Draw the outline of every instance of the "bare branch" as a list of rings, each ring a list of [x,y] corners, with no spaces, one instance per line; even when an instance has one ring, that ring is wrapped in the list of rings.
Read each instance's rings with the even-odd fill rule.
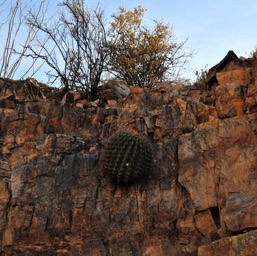
[[[33,68],[32,76],[39,70],[42,65],[36,66],[36,61],[33,61],[29,67],[26,63],[26,68],[22,67],[23,71],[21,71],[21,65],[24,58],[29,45],[35,40],[36,36],[39,31],[33,27],[29,26],[26,29],[26,18],[28,10],[36,9],[36,17],[44,17],[49,0],[42,0],[39,5],[35,2],[31,5],[29,1],[28,1],[23,4],[23,0],[16,0],[10,7],[6,0],[1,3],[0,7],[3,7],[1,14],[6,14],[7,17],[5,21],[0,24],[0,30],[6,30],[6,35],[4,40],[5,44],[1,54],[2,54],[0,61],[0,76],[5,77],[12,78],[17,75],[18,71],[24,73],[19,77],[23,77],[29,73]]]
[[[30,25],[38,29],[50,38],[50,42],[48,46],[39,44],[37,49],[42,49],[41,53],[33,47],[30,47],[32,57],[44,60],[52,70],[48,72],[49,78],[53,81],[60,79],[64,86],[68,88],[86,92],[90,94],[91,99],[97,98],[97,87],[101,79],[102,74],[104,70],[108,56],[106,49],[107,41],[104,21],[103,10],[98,6],[93,10],[86,8],[83,0],[66,0],[59,5],[63,10],[60,14],[58,22],[50,26],[41,22],[32,13],[29,19]],[[48,52],[49,45],[54,45],[54,51]]]

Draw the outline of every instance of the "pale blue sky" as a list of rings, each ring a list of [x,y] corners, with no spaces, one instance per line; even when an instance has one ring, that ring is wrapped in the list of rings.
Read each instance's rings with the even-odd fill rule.
[[[170,24],[173,28],[173,32],[178,42],[184,41],[188,38],[187,46],[188,50],[193,50],[195,53],[194,58],[190,59],[185,71],[183,75],[191,79],[195,78],[195,71],[204,68],[207,64],[209,68],[218,63],[226,54],[229,50],[233,50],[239,56],[243,56],[247,57],[257,44],[257,35],[256,31],[257,25],[257,1],[255,0],[169,0],[84,0],[90,5],[94,5],[99,2],[101,7],[105,9],[107,19],[112,14],[117,12],[119,6],[123,6],[129,9],[142,5],[147,8],[144,22],[151,24],[152,20],[156,20]],[[60,2],[56,0],[50,0],[50,12],[56,10],[56,4]],[[7,1],[13,2],[16,0],[8,0]]]
[[[257,44],[257,35],[256,31],[257,25],[257,1],[255,0],[173,0],[143,0],[139,1],[133,0],[128,1],[124,0],[100,0],[101,6],[105,7],[107,13],[116,11],[119,5],[131,9],[138,5],[142,5],[147,8],[146,18],[149,22],[153,19],[160,20],[173,26],[173,32],[178,41],[183,41],[188,37],[187,47],[195,51],[195,56],[190,60],[186,74],[189,78],[194,77],[194,71],[202,69],[207,65],[210,68],[219,62],[226,54],[230,50],[234,50],[237,55],[247,57]]]

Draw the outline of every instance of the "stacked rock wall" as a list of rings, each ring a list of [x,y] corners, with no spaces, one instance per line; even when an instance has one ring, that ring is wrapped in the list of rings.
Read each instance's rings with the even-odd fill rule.
[[[211,91],[202,90],[196,87],[187,87],[179,85],[160,84],[152,91],[142,88],[130,87],[126,97],[122,99],[108,98],[108,93],[102,92],[106,98],[92,103],[84,99],[76,92],[64,92],[40,86],[29,80],[19,81],[0,79],[0,144],[1,148],[0,161],[0,235],[1,255],[124,255],[201,255],[255,255],[257,248],[257,157],[257,123],[256,100],[257,96],[253,64],[252,72],[246,71],[250,78],[246,84],[231,82],[216,85]],[[125,127],[133,130],[138,134],[146,136],[151,143],[153,154],[153,171],[148,181],[133,185],[117,186],[103,169],[104,149],[109,137],[117,130]],[[219,69],[219,77],[223,73]]]

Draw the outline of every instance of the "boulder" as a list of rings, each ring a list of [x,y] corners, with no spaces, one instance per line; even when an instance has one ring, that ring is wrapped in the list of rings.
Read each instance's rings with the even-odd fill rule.
[[[122,99],[129,95],[130,94],[130,90],[129,87],[125,82],[116,80],[110,80],[108,81],[98,88],[100,97],[105,99],[108,100]]]

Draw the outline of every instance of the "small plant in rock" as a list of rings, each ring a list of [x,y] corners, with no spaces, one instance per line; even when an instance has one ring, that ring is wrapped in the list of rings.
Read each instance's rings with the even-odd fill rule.
[[[127,131],[117,131],[110,139],[107,145],[105,155],[105,169],[113,178],[117,184],[128,184],[143,181],[148,179],[150,170],[152,165],[152,152],[150,144],[145,138],[136,135],[131,132]]]
[[[205,68],[200,70],[201,71],[196,71],[195,74],[197,76],[195,84],[199,86],[203,89],[208,89],[208,75],[209,69],[208,71],[208,67],[206,64]]]

